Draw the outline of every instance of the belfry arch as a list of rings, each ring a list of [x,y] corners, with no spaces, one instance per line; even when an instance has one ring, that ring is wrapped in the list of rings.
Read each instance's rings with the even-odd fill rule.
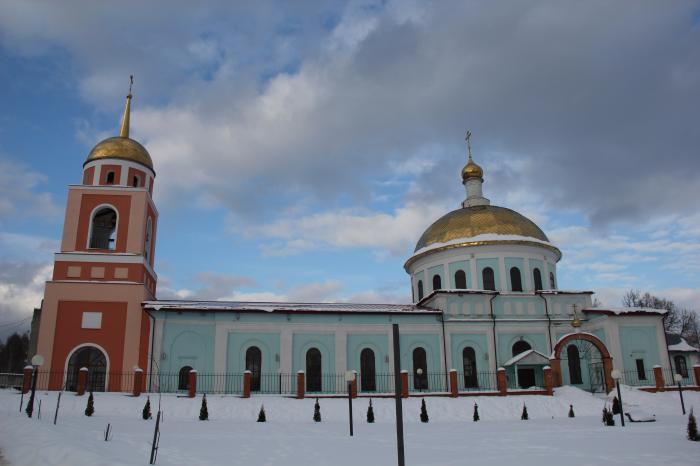
[[[571,333],[561,337],[557,342],[553,350],[552,356],[550,359],[550,364],[552,371],[553,381],[555,386],[562,386],[562,380],[561,357],[562,353],[569,345],[578,341],[585,341],[591,343],[600,353],[603,364],[606,391],[609,392],[614,389],[615,385],[610,372],[613,370],[612,357],[604,344],[599,338],[592,334],[588,333]]]

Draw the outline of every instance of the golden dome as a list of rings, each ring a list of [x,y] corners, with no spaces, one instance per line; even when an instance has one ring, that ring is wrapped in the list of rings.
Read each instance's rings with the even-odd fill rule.
[[[138,163],[147,167],[153,171],[153,162],[148,152],[141,144],[134,140],[127,137],[118,136],[116,137],[111,137],[102,141],[95,146],[90,153],[84,165],[92,161],[102,159],[117,159],[130,161]]]
[[[423,234],[416,245],[415,252],[434,244],[446,243],[464,238],[464,242],[458,242],[425,252],[434,252],[439,250],[465,246],[472,246],[492,244],[521,244],[542,246],[554,251],[558,258],[562,255],[557,248],[550,244],[541,244],[549,241],[543,231],[533,222],[522,215],[510,209],[488,205],[480,205],[453,210],[433,223]],[[523,238],[486,239],[473,241],[468,239],[487,234],[518,236]],[[406,263],[406,267],[419,257],[415,255]],[[533,242],[526,239],[532,238]]]
[[[462,170],[461,174],[463,182],[465,182],[470,178],[477,178],[483,181],[483,171],[481,167],[472,161],[471,156],[468,162]]]

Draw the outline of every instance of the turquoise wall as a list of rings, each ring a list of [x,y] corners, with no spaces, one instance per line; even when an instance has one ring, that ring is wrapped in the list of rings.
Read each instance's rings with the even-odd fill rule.
[[[511,282],[510,271],[511,268],[514,267],[518,268],[521,276],[521,285],[523,290],[527,291],[528,289],[526,285],[527,281],[527,277],[525,275],[524,260],[521,258],[506,257],[504,261],[505,265],[507,285],[509,291],[513,291],[513,286]]]
[[[458,372],[458,381],[460,390],[464,390],[465,386],[463,374],[463,350],[467,347],[472,347],[475,352],[477,373],[482,372],[493,372],[489,365],[488,354],[487,339],[485,335],[481,334],[451,334],[451,347],[447,351],[451,350],[452,366],[448,369],[456,369]]]
[[[280,338],[279,333],[234,332],[228,333],[227,350],[227,372],[242,373],[245,369],[245,358],[246,352],[251,346],[256,346],[261,350],[262,356],[262,362],[261,373],[277,373],[279,369]]]
[[[215,328],[213,324],[205,324],[197,325],[174,322],[164,326],[162,351],[165,355],[165,360],[161,359],[159,366],[161,371],[174,373],[179,371],[183,366],[190,366],[201,372],[212,372],[214,368],[214,346]]]
[[[528,271],[529,275],[529,278],[531,285],[530,291],[535,291],[534,272],[535,268],[539,269],[541,274],[542,282],[542,286],[544,289],[548,288],[547,283],[547,278],[544,272],[544,262],[540,260],[530,259],[529,264],[530,270]]]
[[[547,356],[549,356],[547,337],[546,333],[501,333],[497,333],[498,363],[499,367],[513,357],[512,350],[513,345],[521,339],[528,342],[533,349]],[[547,332],[545,328],[543,332]]]
[[[361,366],[360,363],[360,354],[364,348],[370,348],[375,353],[375,373],[380,374],[393,373],[393,367],[389,367],[388,357],[389,339],[387,335],[362,335],[348,334],[347,339],[347,358],[348,370],[354,370],[360,373]]]
[[[438,265],[440,266],[435,266],[428,269],[427,278],[427,282],[428,287],[426,289],[426,294],[430,292],[430,291],[434,291],[433,286],[433,278],[436,274],[441,277],[441,285],[442,283],[441,289],[446,289],[448,285],[445,275],[443,265]]]
[[[496,290],[502,290],[501,283],[500,275],[500,271],[498,259],[477,259],[476,265],[477,271],[477,280],[479,289],[484,289],[483,282],[482,273],[483,269],[487,267],[491,267],[494,271],[495,283]]]
[[[466,260],[464,261],[460,261],[449,263],[448,267],[450,276],[449,278],[450,288],[457,289],[455,281],[455,273],[459,270],[464,271],[466,276],[466,284],[467,288],[473,288],[471,280],[471,274],[470,261]]]
[[[292,348],[293,346],[292,368],[294,374],[300,370],[306,371],[306,352],[312,348],[317,348],[321,353],[322,361],[322,391],[333,391],[337,381],[330,376],[336,373],[335,366],[335,338],[333,334],[328,334],[294,333]]]
[[[646,372],[651,371],[654,365],[660,364],[658,348],[658,344],[656,336],[656,328],[653,326],[619,326],[619,332],[620,342],[623,359],[623,363],[624,371],[636,371],[636,359],[643,359]],[[651,377],[647,374],[647,378]]]
[[[409,371],[409,386],[413,389],[413,375],[414,371],[413,358],[413,352],[417,347],[422,347],[426,350],[427,372],[432,373],[436,373],[442,371],[442,365],[440,361],[440,349],[441,341],[438,334],[404,334],[402,333],[400,337],[401,351],[401,369]],[[434,389],[436,384],[441,384],[440,380],[429,379],[430,390]]]

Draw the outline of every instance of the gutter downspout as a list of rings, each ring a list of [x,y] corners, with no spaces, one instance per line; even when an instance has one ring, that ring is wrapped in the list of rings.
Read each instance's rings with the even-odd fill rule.
[[[493,301],[498,294],[493,294],[489,301],[490,313],[493,323],[492,330],[494,346],[494,354],[495,362],[494,360],[496,371],[498,370],[498,355],[496,335],[496,321],[493,309]]]
[[[144,309],[144,310],[152,321],[151,326],[151,339],[150,356],[149,361],[151,361],[151,370],[147,372],[151,373],[150,374],[148,384],[150,393],[152,390],[152,381],[153,365],[155,361],[153,357],[153,353],[155,340],[155,318],[148,310]]]
[[[445,331],[445,327],[444,310],[440,316],[442,327],[442,332],[443,354],[443,361],[445,369],[445,378],[446,386],[448,391],[450,390],[449,383],[449,369],[447,368],[446,347]]]
[[[548,311],[548,303],[546,299],[541,293],[536,291],[535,293],[541,298],[543,299],[545,307],[545,313],[547,317],[548,323],[548,329],[549,349],[549,353],[551,356],[553,349],[552,339],[551,328],[551,318]]]

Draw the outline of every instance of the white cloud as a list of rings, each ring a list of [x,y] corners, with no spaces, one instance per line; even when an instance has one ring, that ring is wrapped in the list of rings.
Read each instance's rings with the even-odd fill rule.
[[[10,218],[26,217],[43,218],[49,221],[60,215],[61,211],[55,204],[50,193],[46,192],[37,192],[41,185],[46,183],[48,178],[44,175],[33,170],[24,165],[0,157],[0,223]]]

